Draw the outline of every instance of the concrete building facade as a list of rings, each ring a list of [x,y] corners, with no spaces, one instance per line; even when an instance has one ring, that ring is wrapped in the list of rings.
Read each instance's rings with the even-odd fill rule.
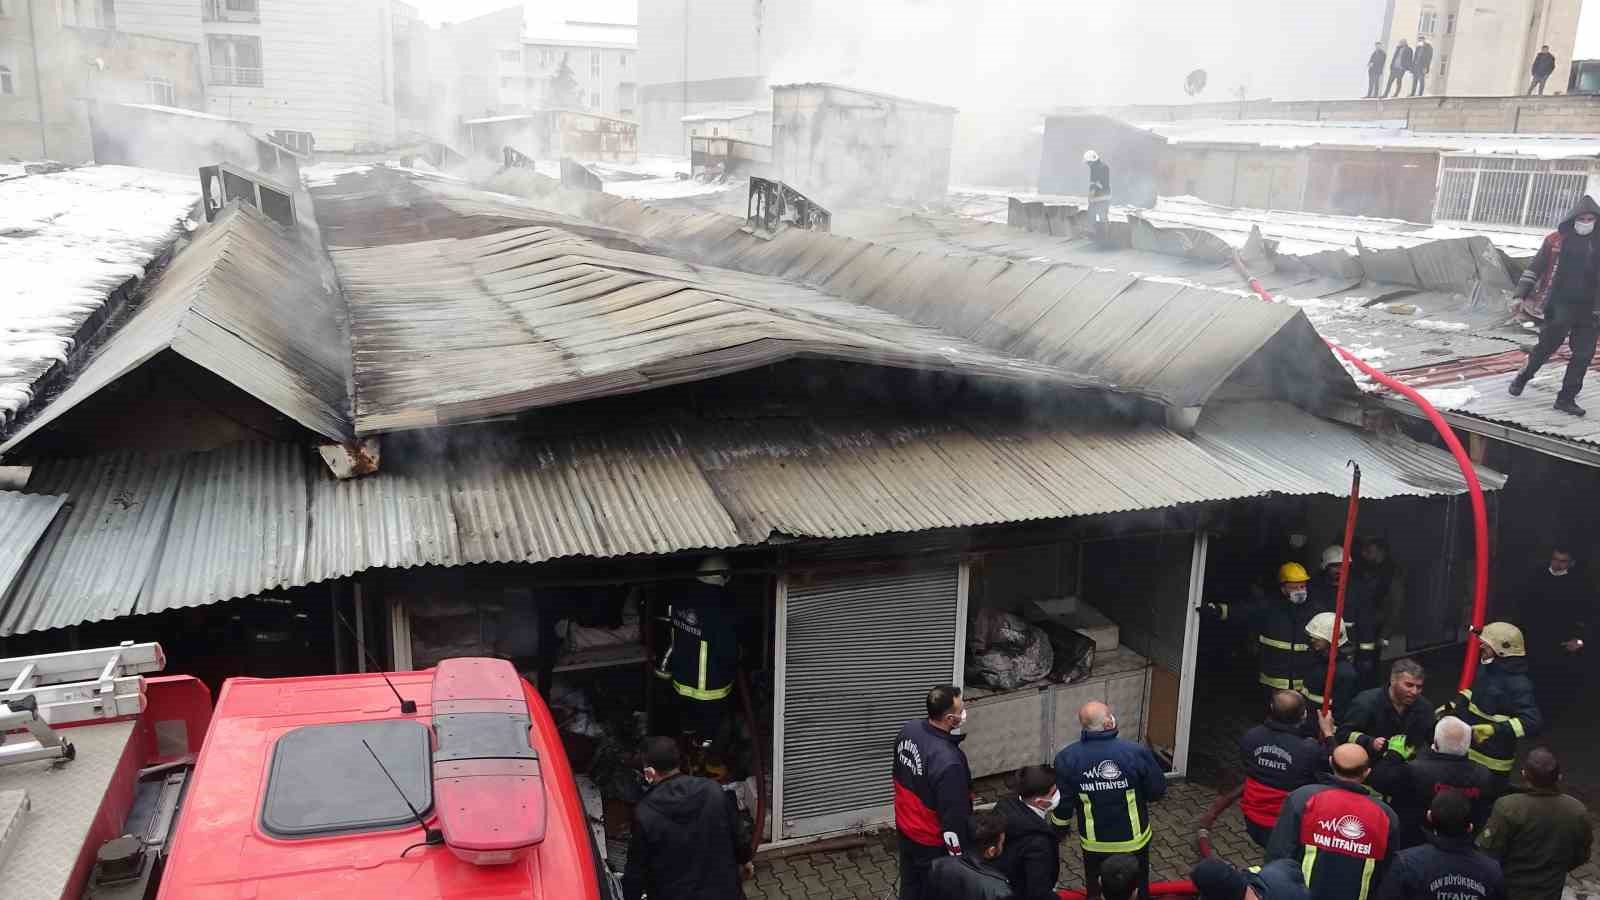
[[[592,22],[572,18],[528,19],[519,5],[444,26],[442,33],[454,60],[456,105],[462,118],[468,120],[559,108],[621,118],[634,118],[637,104],[637,29],[631,22]]]
[[[1383,38],[1389,53],[1402,37],[1414,45],[1418,37],[1425,36],[1434,47],[1434,60],[1426,86],[1428,96],[1502,96],[1527,92],[1533,59],[1543,45],[1548,44],[1558,63],[1547,87],[1548,92],[1564,91],[1584,0],[1390,0]],[[1409,92],[1411,80],[1408,76],[1405,89]]]
[[[768,108],[772,102],[768,79],[772,58],[762,50],[780,38],[767,35],[767,4],[745,0],[700,0],[694,4],[640,3],[638,21],[639,51],[639,111],[641,150],[646,153],[688,155],[689,135],[682,117],[737,106]]]
[[[123,30],[192,42],[199,45],[205,79],[207,112],[249,122],[262,131],[276,133],[297,149],[357,150],[392,144],[396,135],[395,0],[348,0],[336,6],[313,0],[117,0],[118,23]]]
[[[205,101],[197,43],[158,38],[118,30],[117,8],[110,3],[59,4],[50,0],[0,0],[0,159],[52,159],[73,164],[94,161],[88,104],[97,101],[201,109]]]
[[[876,201],[920,203],[944,198],[948,190],[956,110],[954,108],[826,83],[808,83],[772,87],[773,172],[777,178],[825,205],[861,204]]]

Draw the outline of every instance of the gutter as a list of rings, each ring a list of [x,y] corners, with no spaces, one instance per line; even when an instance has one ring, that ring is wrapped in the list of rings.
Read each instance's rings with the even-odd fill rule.
[[[1440,415],[1453,427],[1474,434],[1500,441],[1577,464],[1600,468],[1600,447],[1586,447],[1567,440],[1493,422],[1458,412],[1440,410]],[[1386,396],[1377,401],[1389,409],[1419,419],[1424,418],[1417,409],[1402,398]]]

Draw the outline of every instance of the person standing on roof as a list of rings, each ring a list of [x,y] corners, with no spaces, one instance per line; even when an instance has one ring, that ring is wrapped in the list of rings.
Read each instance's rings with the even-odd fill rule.
[[[1416,97],[1421,96],[1425,93],[1427,76],[1430,72],[1433,55],[1433,47],[1427,40],[1425,36],[1419,36],[1417,46],[1414,52],[1412,68],[1413,78],[1413,85],[1411,96]]]
[[[1246,774],[1240,805],[1247,831],[1252,840],[1264,848],[1286,797],[1296,789],[1316,782],[1326,768],[1328,749],[1325,742],[1333,735],[1331,718],[1318,717],[1321,727],[1321,740],[1306,736],[1307,702],[1298,692],[1283,690],[1274,693],[1265,722],[1246,733],[1239,743]]]
[[[1384,878],[1399,825],[1395,812],[1369,792],[1364,783],[1370,771],[1367,753],[1357,745],[1347,744],[1335,748],[1331,757],[1332,775],[1321,783],[1300,788],[1289,795],[1268,842],[1266,861],[1290,860],[1297,864],[1304,874],[1312,900],[1365,900]]]
[[[1333,642],[1333,632],[1336,615],[1332,612],[1319,612],[1307,623],[1304,632],[1309,641],[1309,648],[1300,654],[1299,670],[1295,682],[1298,689],[1314,707],[1322,707],[1329,668],[1329,649]],[[1339,649],[1333,659],[1333,691],[1331,697],[1331,711],[1336,721],[1350,709],[1356,692],[1357,677],[1354,665],[1348,657],[1348,623],[1342,623],[1338,643]]]
[[[1425,814],[1430,828],[1426,844],[1399,852],[1379,891],[1378,900],[1505,900],[1504,880],[1500,864],[1473,846],[1474,825],[1471,815],[1471,802],[1459,792],[1447,791],[1435,796]]]
[[[1493,622],[1483,627],[1479,640],[1480,664],[1472,687],[1459,693],[1442,711],[1461,719],[1473,729],[1473,747],[1468,752],[1469,758],[1489,769],[1494,778],[1492,793],[1496,798],[1506,791],[1514,764],[1517,742],[1521,738],[1537,736],[1542,728],[1543,717],[1536,704],[1533,684],[1529,676],[1523,634],[1516,626],[1503,622]]]
[[[1100,867],[1115,854],[1132,854],[1140,864],[1139,897],[1149,900],[1149,843],[1153,834],[1148,805],[1166,795],[1166,778],[1155,756],[1146,746],[1119,738],[1115,714],[1109,705],[1094,700],[1080,708],[1078,716],[1082,729],[1080,741],[1064,747],[1053,760],[1063,805],[1071,804],[1076,813],[1082,849],[1088,900],[1099,900]],[[1063,828],[1069,822],[1059,811],[1051,814],[1053,824]]]
[[[1479,830],[1487,820],[1492,802],[1493,781],[1490,771],[1467,757],[1473,735],[1470,726],[1454,716],[1445,716],[1436,723],[1431,747],[1423,750],[1407,764],[1405,785],[1393,799],[1392,804],[1400,818],[1402,830],[1399,846],[1405,847],[1417,846],[1424,841],[1423,827],[1426,813],[1434,798],[1443,792],[1458,792],[1470,802],[1472,823]]]
[[[1109,221],[1109,214],[1111,203],[1111,175],[1109,167],[1094,149],[1084,152],[1083,160],[1088,165],[1089,175],[1088,206],[1095,240],[1104,242]]]
[[[1542,45],[1540,52],[1536,55],[1531,68],[1532,80],[1527,93],[1531,96],[1536,92],[1541,95],[1545,94],[1545,84],[1556,68],[1556,58],[1550,51],[1549,45]]]
[[[1391,798],[1406,784],[1406,762],[1429,745],[1434,729],[1434,714],[1429,704],[1421,701],[1425,675],[1423,667],[1411,658],[1396,660],[1391,667],[1388,686],[1381,688],[1374,688],[1358,693],[1340,714],[1336,737],[1340,743],[1356,743],[1366,750],[1374,763],[1371,781],[1374,789]]]
[[[1600,217],[1600,206],[1586,194],[1555,232],[1547,236],[1536,256],[1523,272],[1513,295],[1521,312],[1543,320],[1537,345],[1530,351],[1527,363],[1507,388],[1510,395],[1517,398],[1551,355],[1566,341],[1572,354],[1553,408],[1573,416],[1584,416],[1586,411],[1576,403],[1600,336],[1600,237],[1595,226]]]
[[[1203,611],[1223,621],[1241,617],[1260,642],[1258,682],[1264,687],[1269,701],[1276,690],[1297,690],[1296,678],[1300,673],[1300,657],[1309,647],[1305,637],[1305,627],[1318,609],[1310,603],[1309,576],[1304,566],[1297,562],[1287,562],[1278,569],[1279,595],[1262,604],[1237,612],[1232,604],[1217,601],[1204,604]]]
[[[959,855],[972,846],[969,833],[972,814],[971,775],[967,759],[959,745],[964,739],[962,731],[967,715],[959,686],[943,685],[932,688],[926,696],[926,718],[905,723],[896,739],[893,771],[894,785],[894,813],[899,846],[900,900],[923,900],[929,869],[934,860],[949,855]]]
[[[1367,70],[1369,83],[1368,91],[1366,95],[1367,99],[1379,99],[1383,72],[1387,58],[1387,53],[1382,42],[1375,42],[1374,49],[1369,58]]]
[[[625,900],[638,900],[646,895],[650,900],[744,900],[740,879],[750,877],[750,846],[739,839],[735,796],[712,780],[682,773],[682,754],[675,738],[654,736],[645,742],[643,775],[650,788],[635,810],[623,883]]]
[[[1401,39],[1395,49],[1391,58],[1390,73],[1390,78],[1383,97],[1399,97],[1403,89],[1403,81],[1406,74],[1412,71],[1414,60],[1414,52],[1405,39]]]
[[[735,678],[738,656],[735,598],[728,588],[730,564],[725,556],[712,556],[701,560],[697,579],[678,589],[671,605],[672,639],[663,667],[670,673],[672,689],[677,697],[681,729],[689,738],[693,747],[705,754],[718,738]]]

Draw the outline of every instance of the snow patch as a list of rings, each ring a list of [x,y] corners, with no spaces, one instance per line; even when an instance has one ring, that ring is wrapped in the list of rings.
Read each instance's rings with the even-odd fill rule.
[[[1477,390],[1471,386],[1453,388],[1437,387],[1418,389],[1418,393],[1436,408],[1455,409],[1463,408],[1473,400],[1480,396]]]
[[[1409,323],[1409,326],[1420,330],[1447,333],[1459,333],[1466,332],[1470,326],[1464,323],[1422,319]]]

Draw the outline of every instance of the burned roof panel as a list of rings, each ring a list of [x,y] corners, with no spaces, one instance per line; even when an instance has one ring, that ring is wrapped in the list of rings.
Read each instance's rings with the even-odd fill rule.
[[[4,598],[13,581],[68,499],[65,495],[31,494],[12,491],[0,491],[0,599]]]

